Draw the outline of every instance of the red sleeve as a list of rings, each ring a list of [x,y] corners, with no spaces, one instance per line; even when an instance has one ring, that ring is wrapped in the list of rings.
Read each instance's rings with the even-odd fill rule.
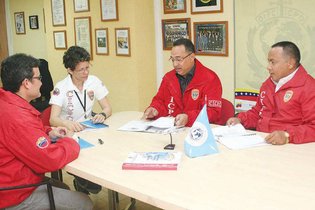
[[[165,101],[164,103],[165,97],[165,89],[167,92],[167,86],[165,77],[164,77],[158,90],[157,94],[154,96],[150,105],[150,107],[154,107],[158,112],[158,116],[157,116],[154,118],[158,118],[162,116],[167,116],[168,114],[168,112],[165,106]]]

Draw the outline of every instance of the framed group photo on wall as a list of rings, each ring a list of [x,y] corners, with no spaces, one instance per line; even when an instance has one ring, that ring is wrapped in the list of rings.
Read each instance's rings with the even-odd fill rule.
[[[171,50],[172,46],[173,46],[173,42],[180,38],[184,38],[191,39],[190,24],[190,18],[182,18],[180,19],[166,19],[162,20],[162,31],[163,49],[166,50]]]
[[[190,0],[191,2],[191,12],[192,14],[201,13],[218,13],[223,12],[223,0]]]
[[[119,56],[131,56],[131,51],[130,38],[130,29],[128,28],[115,28],[115,35],[116,55]]]
[[[89,4],[89,0],[73,0],[74,6],[74,12],[86,12],[90,11]]]
[[[59,50],[62,49],[62,50],[67,49],[67,40],[66,31],[64,30],[60,31],[54,31],[53,33],[54,41],[54,45],[55,49]]]
[[[91,61],[93,57],[92,48],[92,44],[91,39],[92,41],[91,32],[91,18],[89,17],[76,17],[75,19],[74,17],[74,22],[75,40],[75,44],[78,46],[85,48],[89,53],[91,57]]]
[[[32,15],[34,16],[29,16],[29,21],[30,29],[38,29],[39,27],[38,16],[36,15]]]
[[[201,55],[224,56],[228,56],[228,22],[226,21],[218,21],[216,22],[195,22],[194,25],[194,40],[196,50],[196,54]]]
[[[118,0],[100,0],[101,6],[101,20],[104,21],[115,21],[119,19],[118,16]]]
[[[64,0],[51,0],[52,19],[53,26],[64,26],[66,25],[65,10],[65,4]]]
[[[175,13],[185,13],[186,11],[186,0],[163,0],[163,2],[164,14]]]
[[[15,12],[14,14],[15,24],[16,34],[26,34],[25,25],[25,19],[24,12]]]
[[[106,28],[98,28],[96,29],[95,30],[96,51],[96,54],[101,55],[109,55],[108,38],[108,29]]]

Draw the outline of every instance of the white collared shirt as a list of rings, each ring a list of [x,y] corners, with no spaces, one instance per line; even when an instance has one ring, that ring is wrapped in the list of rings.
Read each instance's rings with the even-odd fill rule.
[[[299,66],[296,70],[287,76],[283,78],[280,79],[278,83],[272,80],[274,83],[275,84],[276,84],[275,92],[276,92],[285,84],[292,79],[299,68]]]

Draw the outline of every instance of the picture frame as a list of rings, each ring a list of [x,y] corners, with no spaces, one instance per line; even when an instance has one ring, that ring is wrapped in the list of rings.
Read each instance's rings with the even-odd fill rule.
[[[96,27],[95,32],[96,52],[97,55],[109,55],[109,51],[108,34],[108,28],[97,28]]]
[[[215,22],[195,22],[193,27],[194,29],[194,40],[197,55],[201,55],[222,56],[228,56],[228,22],[226,21],[217,21]]]
[[[115,28],[115,36],[116,54],[118,56],[131,56],[131,51],[130,34],[130,29],[128,28]]]
[[[17,35],[26,34],[25,23],[25,19],[24,12],[15,12],[14,15],[15,23],[15,27],[16,33]]]
[[[53,31],[54,43],[54,48],[58,50],[59,50],[63,49],[61,50],[67,49],[67,37],[66,30],[62,30],[58,31]]]
[[[101,21],[117,21],[119,20],[118,5],[118,0],[100,0],[101,8]]]
[[[219,13],[223,12],[223,0],[213,0],[209,1],[199,0],[190,0],[191,2],[191,14],[208,13]]]
[[[53,26],[66,26],[66,19],[65,4],[64,0],[51,0],[52,19],[52,21]]]
[[[30,29],[39,29],[39,27],[38,16],[36,15],[32,15],[34,16],[29,16],[29,23]]]
[[[186,13],[186,0],[163,0],[163,4],[164,14],[177,13]]]
[[[92,54],[92,46],[91,27],[91,17],[75,17],[74,20],[74,24],[75,40],[75,44],[78,46],[85,48],[89,53],[91,57],[91,61],[93,57]]]
[[[82,12],[86,12],[90,11],[90,7],[89,0],[73,0],[74,7],[74,11],[75,13]]]
[[[176,19],[163,19],[162,22],[162,34],[163,46],[163,50],[171,50],[173,45],[173,42],[180,38],[184,38],[191,39],[191,23],[190,18],[180,18]]]

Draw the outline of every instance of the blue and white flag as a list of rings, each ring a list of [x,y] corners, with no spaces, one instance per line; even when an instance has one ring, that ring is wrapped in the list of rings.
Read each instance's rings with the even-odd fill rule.
[[[216,141],[212,132],[208,119],[208,117],[206,109],[206,105],[204,105],[192,127],[191,127],[189,132],[185,139],[185,154],[190,157],[196,157],[203,156],[211,154],[214,154],[219,152],[217,146]]]

